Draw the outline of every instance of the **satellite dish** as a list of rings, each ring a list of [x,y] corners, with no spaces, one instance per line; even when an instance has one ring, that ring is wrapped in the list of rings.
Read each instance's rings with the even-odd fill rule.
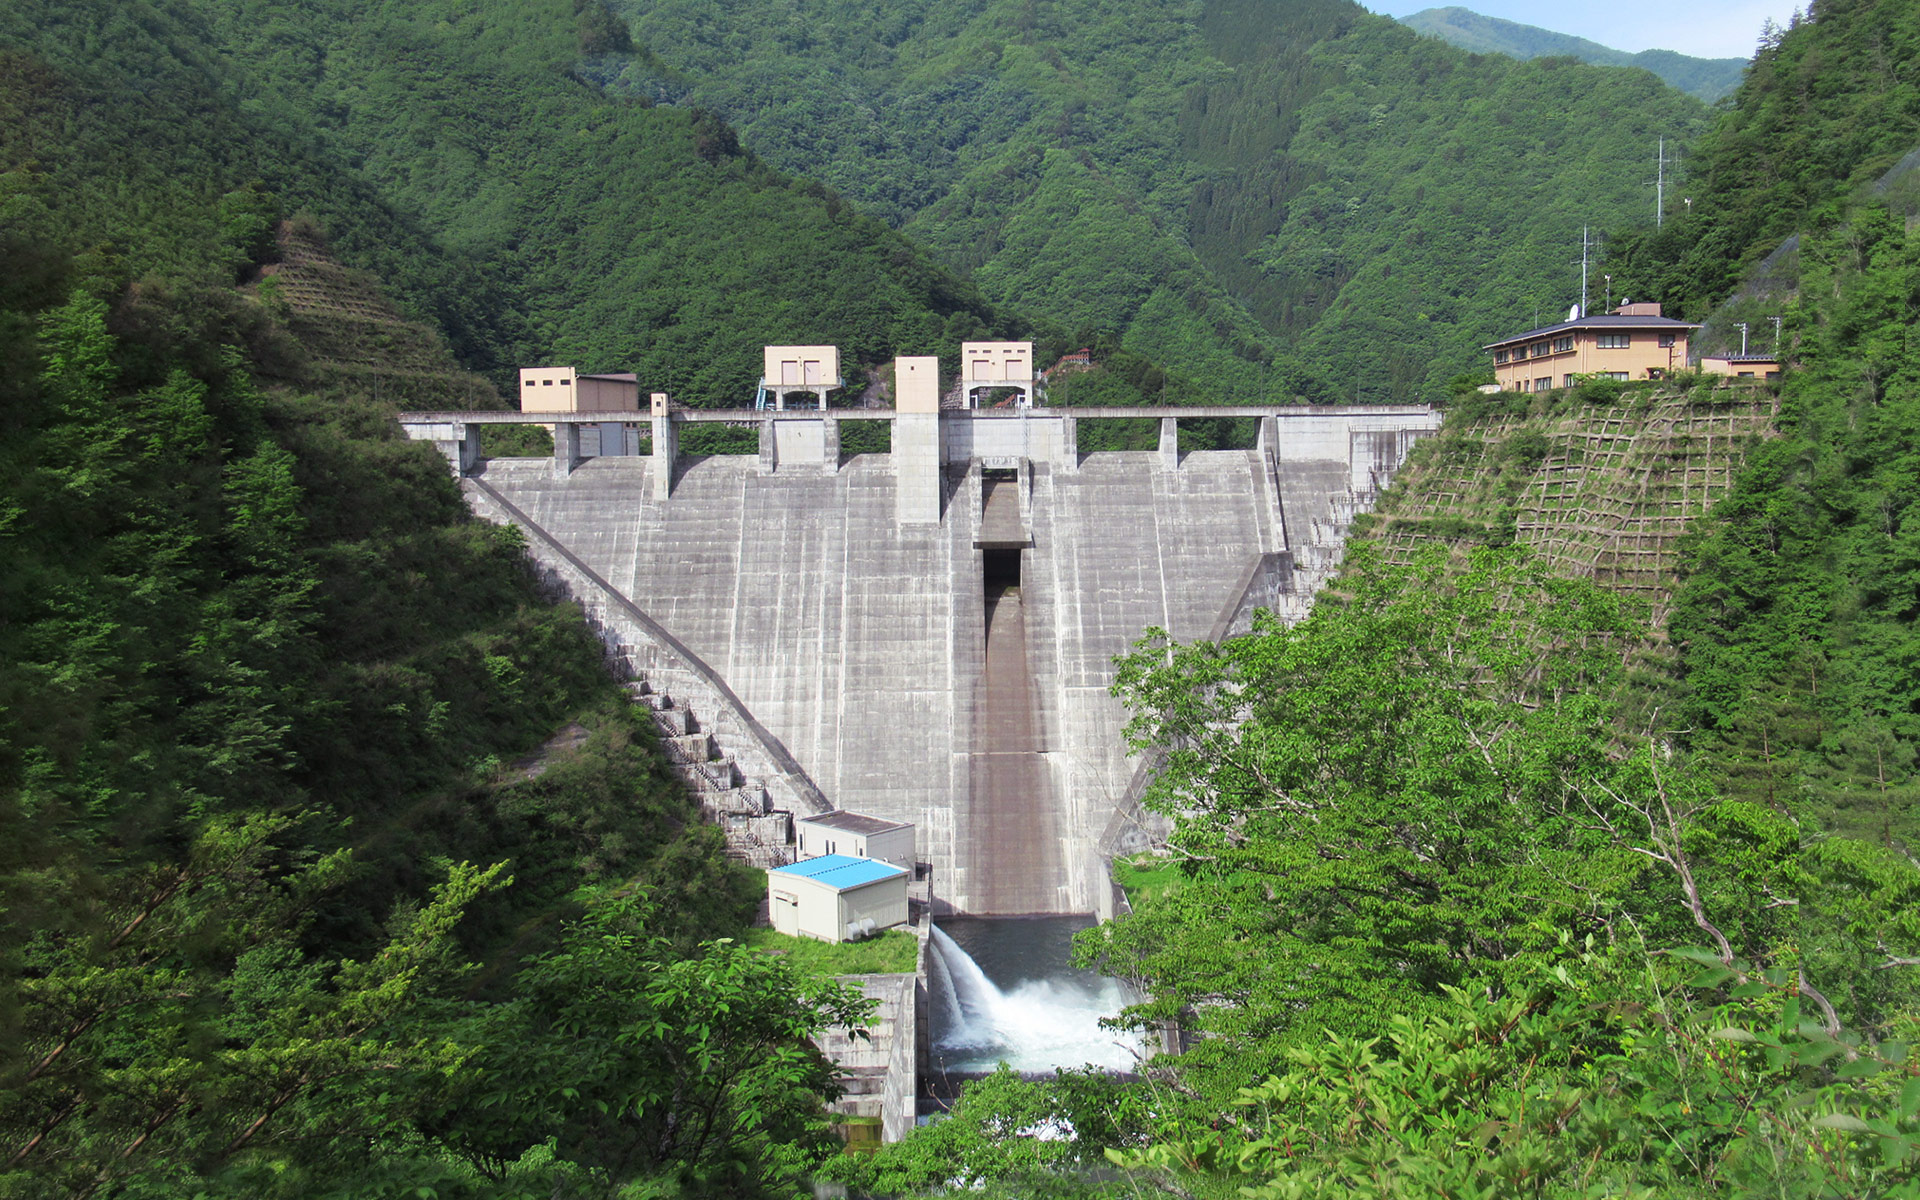
[[[1570,309],[1566,319],[1570,321],[1580,318],[1580,306],[1575,303]]]
[[[1621,306],[1624,307],[1630,303],[1630,298],[1623,296],[1620,302]]]

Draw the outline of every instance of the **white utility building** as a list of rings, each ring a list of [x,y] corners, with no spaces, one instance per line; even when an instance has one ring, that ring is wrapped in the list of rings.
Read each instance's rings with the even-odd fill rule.
[[[819,815],[798,818],[795,823],[798,857],[803,858],[836,854],[880,860],[911,871],[915,867],[915,825],[840,810]]]
[[[857,939],[908,921],[907,883],[910,871],[882,861],[836,854],[807,859],[768,871],[769,904],[772,927],[781,933],[836,943]]]

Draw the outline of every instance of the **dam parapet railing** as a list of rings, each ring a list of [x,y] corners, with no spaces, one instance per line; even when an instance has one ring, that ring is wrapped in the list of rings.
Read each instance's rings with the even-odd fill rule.
[[[1177,421],[1245,417],[1261,421],[1261,439],[1278,462],[1307,459],[1394,462],[1404,457],[1403,435],[1419,436],[1439,428],[1439,413],[1424,405],[1373,406],[1231,405],[979,409],[922,413],[877,409],[775,410],[683,408],[657,398],[653,413],[470,411],[402,412],[397,418],[410,439],[433,441],[458,476],[470,475],[481,462],[480,429],[488,425],[539,424],[555,431],[555,474],[568,475],[585,459],[605,454],[636,454],[640,430],[650,426],[649,458],[655,463],[654,496],[662,499],[673,484],[672,464],[678,457],[678,430],[688,424],[719,424],[758,429],[760,466],[767,472],[805,466],[831,473],[839,466],[841,422],[884,421],[894,423],[894,457],[917,457],[936,470],[978,459],[992,467],[1023,458],[1073,473],[1079,466],[1078,425],[1083,421],[1154,419],[1160,422],[1159,454],[1175,470],[1180,456]],[[1367,480],[1355,479],[1356,490],[1366,490]]]

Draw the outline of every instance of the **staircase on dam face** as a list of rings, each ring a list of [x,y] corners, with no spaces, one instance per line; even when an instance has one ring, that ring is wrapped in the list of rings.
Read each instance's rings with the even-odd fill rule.
[[[765,782],[746,778],[732,757],[724,753],[710,733],[702,731],[691,711],[663,692],[655,691],[644,677],[628,685],[629,692],[649,708],[661,738],[661,746],[673,770],[692,790],[705,817],[719,825],[726,835],[729,856],[761,870],[793,862],[792,812],[773,808]]]

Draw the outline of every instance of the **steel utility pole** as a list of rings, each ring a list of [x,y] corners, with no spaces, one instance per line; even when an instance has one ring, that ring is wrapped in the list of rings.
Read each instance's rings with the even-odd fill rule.
[[[1748,336],[1749,324],[1746,322],[1740,322],[1735,325],[1740,330],[1742,337],[1741,350],[1740,352],[1743,357],[1748,353]]]
[[[1664,154],[1664,137],[1659,137],[1656,159],[1656,228],[1663,226],[1664,214],[1664,167],[1667,161]]]
[[[1588,279],[1590,242],[1588,226],[1583,224],[1581,271],[1581,292],[1579,312],[1579,317],[1584,318],[1588,313]]]
[[[1776,357],[1779,355],[1779,347],[1783,318],[1777,315],[1770,318],[1775,330],[1774,349]]]

